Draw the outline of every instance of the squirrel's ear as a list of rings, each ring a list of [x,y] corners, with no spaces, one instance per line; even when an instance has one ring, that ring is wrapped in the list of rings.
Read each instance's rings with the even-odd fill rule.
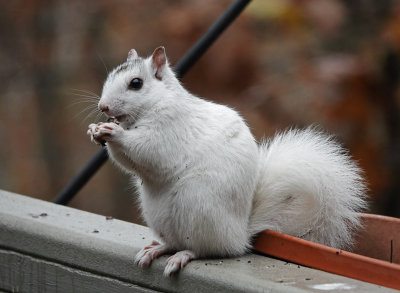
[[[128,54],[127,61],[134,60],[132,59],[137,59],[138,57],[138,55],[135,49],[131,49]]]
[[[162,80],[165,71],[164,70],[167,63],[167,59],[165,51],[165,47],[161,46],[157,48],[156,48],[152,55],[151,60],[152,58],[152,67],[154,71],[155,77],[160,80]]]

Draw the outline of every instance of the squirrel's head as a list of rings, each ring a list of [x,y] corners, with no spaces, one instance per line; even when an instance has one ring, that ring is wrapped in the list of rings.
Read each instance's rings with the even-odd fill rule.
[[[134,123],[142,114],[152,108],[155,104],[173,93],[174,87],[176,91],[180,86],[178,81],[170,67],[167,58],[164,47],[158,47],[149,58],[141,58],[133,48],[129,51],[127,60],[112,71],[108,76],[104,84],[101,98],[98,104],[98,108],[108,116],[114,117],[119,121],[127,125]]]

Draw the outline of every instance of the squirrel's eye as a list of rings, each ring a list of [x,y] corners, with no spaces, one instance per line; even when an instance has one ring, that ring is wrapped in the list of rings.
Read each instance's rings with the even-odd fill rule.
[[[128,87],[129,89],[138,90],[141,88],[142,88],[143,84],[143,80],[139,78],[133,78],[130,82]]]

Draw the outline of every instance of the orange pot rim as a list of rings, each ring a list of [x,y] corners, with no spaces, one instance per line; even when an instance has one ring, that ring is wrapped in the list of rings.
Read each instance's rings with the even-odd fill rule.
[[[400,289],[400,264],[393,263],[334,248],[271,230],[267,230],[260,233],[254,245],[254,250],[258,252],[302,265],[332,273],[375,284],[396,289]],[[400,225],[400,219],[385,216],[369,214],[361,214],[361,218],[372,220],[394,221]]]

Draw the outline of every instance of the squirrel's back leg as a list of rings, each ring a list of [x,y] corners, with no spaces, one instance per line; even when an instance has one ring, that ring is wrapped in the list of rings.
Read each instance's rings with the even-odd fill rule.
[[[195,253],[189,250],[184,250],[176,253],[167,259],[167,264],[164,271],[164,276],[169,277],[173,274],[177,272],[188,264],[191,260],[196,258],[196,257]]]
[[[151,241],[153,242],[149,245],[140,250],[135,257],[135,263],[140,266],[143,267],[148,267],[154,259],[158,258],[158,257],[172,252],[172,250],[168,248],[168,246],[164,244],[160,244],[160,243],[156,241]]]
[[[158,243],[157,241],[152,241],[152,243],[139,251],[135,257],[135,263],[142,267],[146,267],[150,266],[151,262],[155,259],[163,255],[173,252],[173,250],[169,249],[167,245]],[[196,258],[195,253],[189,250],[178,251],[167,259],[166,266],[163,274],[167,277],[169,277],[187,265],[191,260]]]

